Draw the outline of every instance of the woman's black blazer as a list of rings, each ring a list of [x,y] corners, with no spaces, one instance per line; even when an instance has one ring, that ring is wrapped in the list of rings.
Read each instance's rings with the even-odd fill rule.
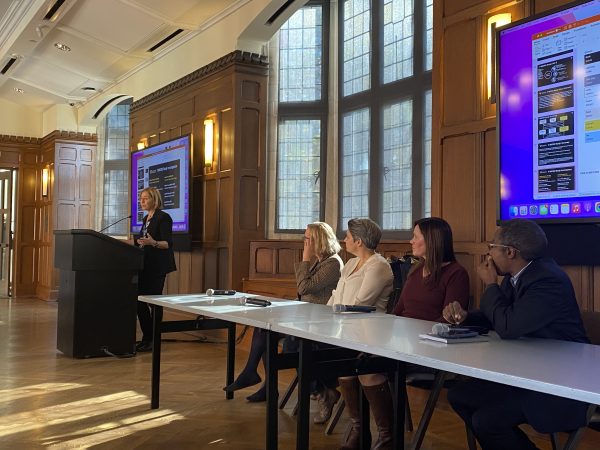
[[[166,241],[169,245],[169,249],[160,249],[149,246],[144,246],[144,267],[143,271],[145,274],[163,276],[176,270],[175,260],[172,245],[172,219],[168,213],[157,209],[154,213],[149,225],[147,232],[155,241]],[[143,219],[143,229],[147,220],[147,214]],[[138,234],[138,239],[142,236]]]

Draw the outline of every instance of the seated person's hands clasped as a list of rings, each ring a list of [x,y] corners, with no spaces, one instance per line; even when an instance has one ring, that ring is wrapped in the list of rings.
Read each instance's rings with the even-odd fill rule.
[[[446,306],[443,310],[442,314],[444,319],[451,324],[459,324],[463,322],[467,318],[468,312],[464,310],[461,306],[459,302],[455,301]]]

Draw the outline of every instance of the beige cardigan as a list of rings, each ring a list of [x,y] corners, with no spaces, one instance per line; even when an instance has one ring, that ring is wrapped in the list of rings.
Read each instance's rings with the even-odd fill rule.
[[[379,254],[375,252],[360,269],[353,273],[359,262],[359,258],[354,258],[348,261],[342,271],[340,279],[327,304],[331,306],[335,304],[356,305],[375,305],[378,311],[385,312],[388,300],[393,288],[393,274],[389,263]]]

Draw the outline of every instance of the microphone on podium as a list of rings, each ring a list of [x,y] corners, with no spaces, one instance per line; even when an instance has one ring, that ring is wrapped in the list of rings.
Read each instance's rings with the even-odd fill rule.
[[[125,217],[124,217],[109,225],[103,228],[98,232],[101,233],[124,220],[129,219],[133,216],[129,215]]]
[[[337,304],[333,304],[333,312],[336,313],[350,312],[367,313],[371,312],[376,311],[376,307],[368,305],[353,305]]]

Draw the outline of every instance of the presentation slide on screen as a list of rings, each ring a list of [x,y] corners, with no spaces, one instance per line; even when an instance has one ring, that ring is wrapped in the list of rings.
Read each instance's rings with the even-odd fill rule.
[[[163,204],[163,209],[173,218],[173,232],[189,232],[188,221],[189,194],[188,190],[189,168],[189,140],[187,136],[178,140],[172,141],[134,153],[132,157],[132,177],[137,174],[136,178],[132,180],[132,231],[136,232],[141,229],[143,218],[146,212],[142,210],[139,201],[139,196],[142,190],[148,187],[156,187],[161,193]]]
[[[600,152],[598,148],[600,139],[600,60],[598,48],[600,44],[597,40],[590,42],[590,32],[600,27],[599,18],[589,18],[533,35],[533,73],[537,82],[532,84],[534,104],[534,117],[538,124],[533,146],[535,199],[550,199],[555,196],[564,197],[566,193],[579,197],[600,195]],[[581,72],[581,76],[574,75]]]
[[[499,144],[501,181],[500,219],[519,217],[540,219],[600,218],[600,0],[590,0],[563,10],[510,25],[499,31],[498,71],[499,81],[499,103],[498,110],[500,140]]]

